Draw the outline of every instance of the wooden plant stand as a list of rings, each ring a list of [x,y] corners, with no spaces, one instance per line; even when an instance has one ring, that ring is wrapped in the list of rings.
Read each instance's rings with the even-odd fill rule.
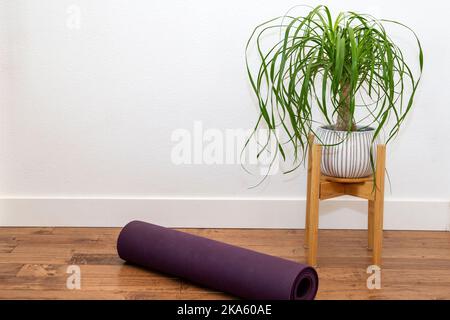
[[[307,191],[306,215],[305,232],[305,248],[307,248],[307,260],[309,265],[316,266],[317,262],[318,233],[319,213],[319,201],[345,195],[350,195],[362,198],[368,200],[368,249],[372,251],[372,263],[381,267],[381,258],[383,231],[384,182],[385,178],[385,163],[386,149],[385,145],[378,145],[375,169],[375,187],[373,176],[361,178],[351,179],[330,177],[322,174],[320,169],[322,153],[322,146],[318,144],[314,143],[314,139],[310,137],[309,141]]]

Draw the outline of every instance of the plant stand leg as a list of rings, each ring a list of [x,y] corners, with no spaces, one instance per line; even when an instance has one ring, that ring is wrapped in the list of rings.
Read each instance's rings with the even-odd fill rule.
[[[316,266],[317,262],[318,233],[319,211],[320,182],[321,174],[320,169],[322,146],[313,143],[311,153],[311,172],[310,187],[308,191],[309,203],[309,213],[306,214],[309,215],[308,238],[309,249],[308,252],[308,264],[312,266]]]
[[[383,221],[384,199],[384,189],[385,167],[385,160],[386,152],[385,145],[378,145],[377,148],[376,171],[375,188],[375,194],[373,218],[373,227],[374,231],[373,242],[373,264],[376,265],[381,266],[381,254],[382,250],[383,230]]]
[[[368,249],[371,250],[373,249],[374,235],[374,213],[375,201],[373,200],[368,200]]]
[[[307,248],[309,247],[309,237],[310,227],[309,229],[310,221],[310,201],[311,203],[310,194],[311,183],[312,163],[312,148],[314,140],[314,136],[310,134],[309,139],[308,161],[307,176],[307,190],[305,218],[305,238],[304,247]]]

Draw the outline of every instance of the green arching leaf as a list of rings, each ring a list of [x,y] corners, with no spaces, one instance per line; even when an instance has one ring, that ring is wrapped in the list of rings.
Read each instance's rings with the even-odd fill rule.
[[[351,51],[351,78],[352,90],[356,87],[358,78],[358,50],[356,41],[353,30],[350,26],[346,29],[348,29]]]
[[[321,106],[322,104],[322,112],[328,124],[331,124],[331,121],[328,115],[327,108],[327,84],[328,74],[328,70],[327,68],[324,72],[322,80],[322,98],[321,96],[322,101]]]
[[[336,43],[336,53],[335,60],[334,73],[332,81],[332,85],[335,91],[337,91],[338,87],[341,82],[342,75],[344,67],[345,58],[345,39],[339,34],[337,34]]]

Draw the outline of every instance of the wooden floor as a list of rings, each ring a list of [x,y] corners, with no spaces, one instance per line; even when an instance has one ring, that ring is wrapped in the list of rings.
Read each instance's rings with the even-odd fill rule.
[[[188,283],[180,279],[163,275],[126,264],[117,256],[115,247],[119,229],[113,228],[0,228],[0,299],[229,299],[233,297]],[[381,290],[369,290],[366,286],[366,269],[370,262],[370,252],[366,250],[366,231],[343,231],[321,230],[319,236],[318,270],[320,281],[317,299],[450,299],[450,232],[385,232]],[[303,230],[187,229],[185,231],[300,262],[306,261],[303,246]],[[66,289],[67,265],[78,264],[81,269],[81,290],[70,290]]]

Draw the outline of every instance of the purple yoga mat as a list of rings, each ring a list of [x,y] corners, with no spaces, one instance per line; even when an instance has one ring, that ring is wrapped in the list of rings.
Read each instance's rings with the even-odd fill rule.
[[[129,262],[189,280],[196,283],[246,299],[259,300],[313,300],[318,290],[318,277],[316,271],[311,267],[288,260],[260,253],[213,240],[139,221],[133,221],[126,225],[120,233],[117,244],[118,253],[121,258]]]

